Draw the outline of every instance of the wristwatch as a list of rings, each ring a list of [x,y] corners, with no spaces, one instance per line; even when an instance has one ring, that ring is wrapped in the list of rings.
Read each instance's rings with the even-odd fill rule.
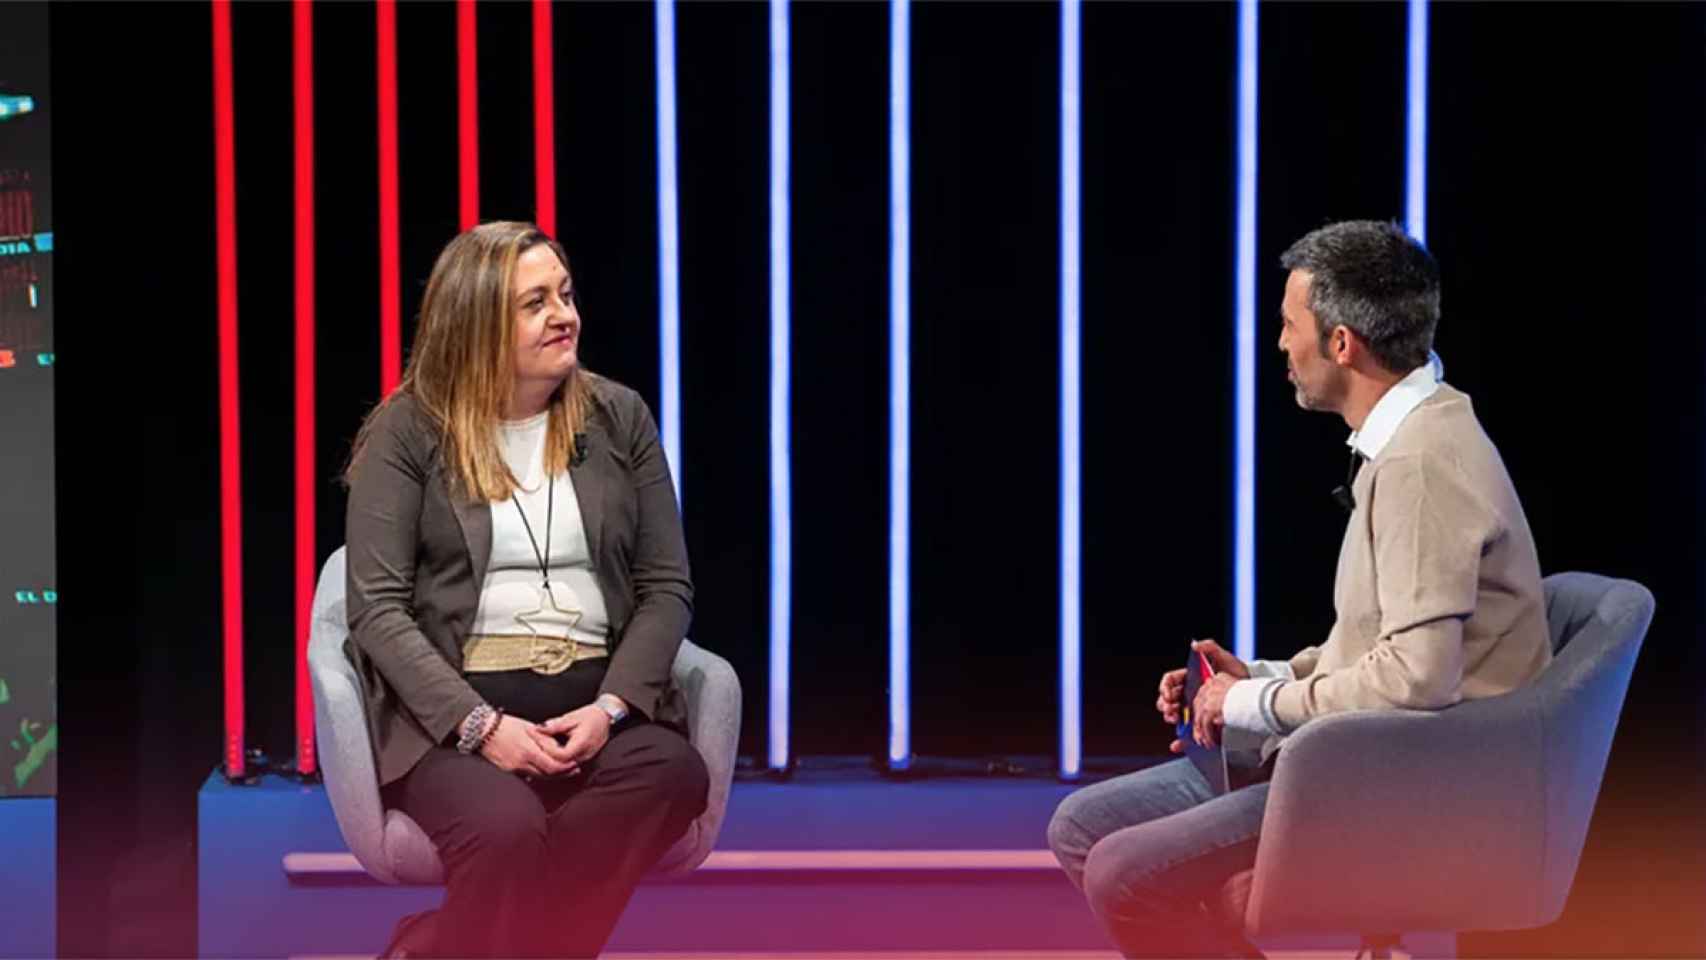
[[[618,698],[610,694],[601,694],[594,700],[594,705],[608,716],[612,726],[619,724],[629,715],[629,711]]]

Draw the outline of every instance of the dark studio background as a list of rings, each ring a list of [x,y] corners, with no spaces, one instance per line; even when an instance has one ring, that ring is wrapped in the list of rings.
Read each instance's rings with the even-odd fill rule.
[[[1522,494],[1547,573],[1578,568],[1641,580],[1658,598],[1572,899],[1561,921],[1541,931],[1465,937],[1464,955],[1695,956],[1706,954],[1700,602],[1706,347],[1706,6],[1440,4],[1433,6],[1428,235],[1446,277],[1439,346],[1450,382],[1471,393]],[[206,4],[53,6],[61,705],[59,942],[65,955],[193,953],[195,791],[220,758],[221,687],[211,57]],[[924,756],[1049,755],[1056,739],[1059,15],[1052,4],[939,4],[913,7],[913,746]],[[1083,8],[1084,747],[1091,757],[1164,752],[1151,692],[1187,637],[1229,632],[1235,8],[1229,5],[1089,4]],[[887,6],[802,4],[792,10],[794,607],[793,746],[796,754],[878,754],[886,744]],[[742,753],[765,752],[768,389],[767,16],[762,5],[684,4],[677,8],[685,519],[697,590],[694,639],[733,661],[747,690]],[[1261,8],[1258,425],[1258,654],[1278,658],[1324,634],[1342,517],[1327,495],[1344,468],[1343,422],[1296,410],[1273,344],[1286,244],[1330,219],[1403,217],[1404,6],[1276,4]],[[292,257],[290,7],[247,2],[234,7],[248,742],[288,761],[292,743]],[[652,7],[588,3],[555,10],[559,224],[585,298],[585,363],[658,400]],[[342,543],[342,493],[333,481],[379,384],[373,8],[355,3],[316,5],[319,558]],[[404,318],[412,315],[433,256],[456,229],[454,14],[451,4],[403,4],[398,10]],[[533,218],[530,20],[526,4],[479,5],[482,217]]]

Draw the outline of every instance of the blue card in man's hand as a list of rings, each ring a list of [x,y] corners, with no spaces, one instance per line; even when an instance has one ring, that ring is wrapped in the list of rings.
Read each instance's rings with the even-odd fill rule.
[[[1183,708],[1178,726],[1178,738],[1183,742],[1186,754],[1200,771],[1215,795],[1226,794],[1230,780],[1226,754],[1224,749],[1204,747],[1195,742],[1192,734],[1193,707],[1198,692],[1205,681],[1214,675],[1214,669],[1200,653],[1194,649],[1189,652],[1186,663]]]

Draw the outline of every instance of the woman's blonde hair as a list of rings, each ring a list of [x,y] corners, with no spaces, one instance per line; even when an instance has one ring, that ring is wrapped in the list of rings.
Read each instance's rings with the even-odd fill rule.
[[[398,396],[407,395],[440,426],[443,458],[453,480],[471,500],[494,502],[509,498],[519,484],[505,463],[498,445],[498,426],[514,384],[515,308],[511,292],[517,261],[525,251],[542,244],[548,246],[568,270],[568,258],[562,246],[531,223],[499,221],[482,224],[453,238],[437,258],[426,287],[408,364],[397,390],[371,410],[356,437],[351,454],[352,468],[379,413]],[[550,476],[568,468],[576,434],[583,432],[591,405],[588,377],[577,367],[549,400],[545,463]]]

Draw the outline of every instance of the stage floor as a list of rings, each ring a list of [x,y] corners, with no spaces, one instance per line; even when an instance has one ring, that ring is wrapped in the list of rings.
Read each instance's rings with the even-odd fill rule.
[[[0,919],[0,957],[38,957],[54,955],[56,939],[56,799],[49,797],[0,797]]]
[[[642,883],[612,938],[606,956],[679,960],[745,957],[845,960],[854,956],[946,960],[976,957],[1061,959],[1115,956],[1087,908],[1046,850],[1045,828],[1058,801],[1078,786],[1043,776],[980,776],[974,767],[942,769],[939,775],[903,780],[882,777],[862,759],[810,759],[785,782],[748,774],[737,779],[716,853],[691,877]],[[200,794],[199,945],[202,956],[290,957],[372,956],[382,947],[399,916],[438,904],[440,887],[385,887],[370,880],[344,848],[323,788],[272,775],[251,786],[232,786],[215,772]],[[1354,936],[1306,942],[1263,943],[1276,956],[1351,956],[1357,946]],[[1451,956],[1450,944],[1435,937],[1409,943],[1419,956]]]

